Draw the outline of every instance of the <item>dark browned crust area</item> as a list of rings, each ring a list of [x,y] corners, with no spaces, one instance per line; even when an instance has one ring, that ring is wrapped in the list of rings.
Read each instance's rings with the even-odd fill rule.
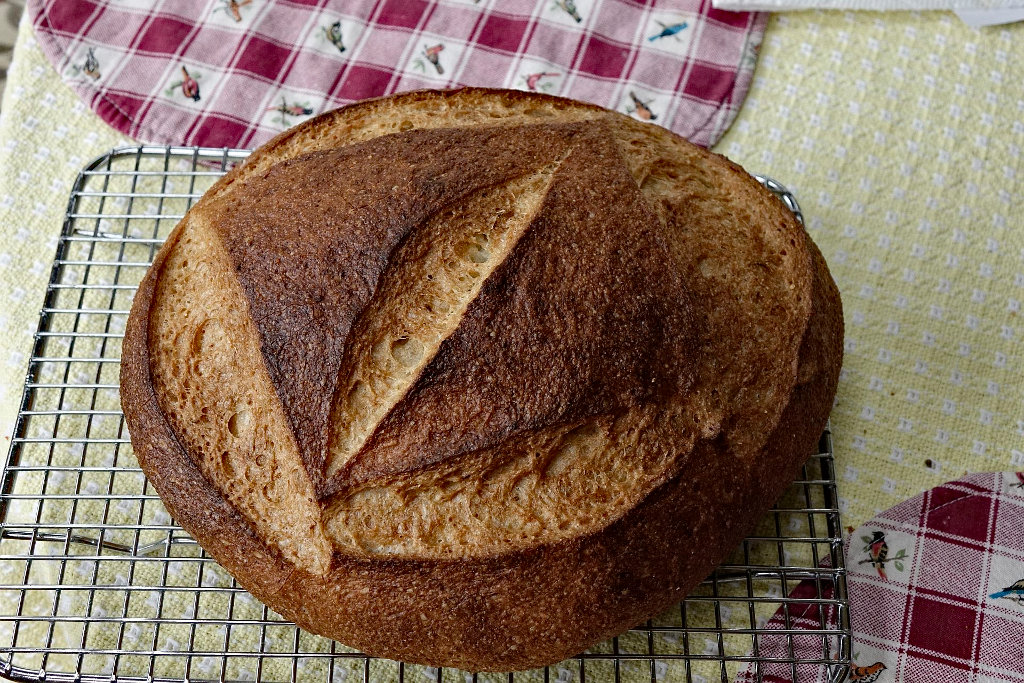
[[[301,626],[378,656],[470,670],[519,670],[558,661],[658,613],[683,597],[733,549],[795,476],[806,454],[813,453],[834,396],[842,356],[842,316],[838,294],[819,252],[808,238],[806,248],[813,277],[810,314],[801,337],[797,383],[758,457],[733,458],[728,428],[703,440],[678,465],[678,473],[614,523],[596,532],[527,550],[461,561],[361,559],[336,554],[328,575],[316,576],[298,569],[270,548],[205,478],[180,444],[158,404],[150,374],[148,327],[155,286],[167,255],[181,229],[179,225],[140,286],[126,330],[121,373],[122,403],[138,460],[175,519],[252,594]],[[300,372],[307,382],[329,382],[282,339],[263,337],[270,370],[297,435],[319,437],[303,420],[325,420],[322,405],[303,403],[301,386],[289,390],[287,372]],[[457,378],[461,331],[452,338],[401,410],[407,415],[433,415],[440,404],[428,393],[440,374]],[[275,316],[256,290],[267,285],[259,278],[291,278],[286,269],[277,269],[271,258],[259,264],[236,263],[255,315]],[[260,183],[246,176],[274,150],[285,148],[303,131],[292,130],[277,138],[217,184],[208,202],[235,182]],[[532,249],[548,248],[532,229],[523,245],[486,286],[501,289],[504,277],[525,272]],[[402,239],[401,216],[365,240],[366,257],[381,259]],[[593,413],[636,402],[672,388],[656,383],[650,395],[625,382],[624,398],[596,398],[582,411]],[[494,97],[516,103],[533,95],[487,91],[464,91],[460,94],[413,93],[398,97],[431,101],[459,96]],[[312,332],[322,353],[339,358],[343,350],[318,337],[310,318],[261,323]],[[637,225],[635,263],[657,261],[659,245]],[[658,330],[653,317],[643,323],[654,337],[687,326],[687,318],[673,319],[671,311],[655,311],[666,330]],[[487,325],[492,314],[485,291],[463,325]],[[305,131],[328,131],[341,114],[329,113],[300,126]],[[772,219],[793,227],[793,218],[779,205],[766,209]],[[508,433],[510,422],[523,416],[502,414],[492,434]],[[548,420],[574,415],[549,406],[534,412]],[[358,123],[360,110],[372,111],[379,103],[355,104],[345,116]],[[702,162],[720,170],[736,168],[713,154]],[[328,247],[302,245],[305,237],[299,229],[288,238],[295,249]],[[372,295],[372,282],[349,287],[364,299]],[[632,372],[655,374],[638,354]],[[307,463],[313,473],[321,444],[313,444]],[[308,273],[309,280],[323,283],[332,273]],[[232,232],[221,233],[236,255],[245,245],[231,245]],[[465,449],[481,442],[478,432],[465,440]],[[684,285],[669,281],[662,286],[685,293]],[[268,179],[263,196],[272,197],[276,187]],[[358,311],[349,311],[341,321],[348,326]],[[655,358],[672,351],[655,346]],[[518,379],[528,388],[539,378]],[[308,312],[310,298],[296,302]],[[275,203],[282,199],[265,202],[269,216]],[[737,174],[737,184],[754,182]],[[387,235],[385,247],[373,241]],[[300,295],[316,298],[308,287]],[[274,296],[288,290],[282,283]]]

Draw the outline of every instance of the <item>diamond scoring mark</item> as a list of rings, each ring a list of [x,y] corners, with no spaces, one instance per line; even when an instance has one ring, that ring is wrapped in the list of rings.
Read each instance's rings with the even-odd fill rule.
[[[571,146],[556,163],[499,187],[484,189],[459,206],[429,220],[395,256],[396,267],[383,280],[350,335],[354,342],[349,344],[340,369],[341,378],[332,403],[326,477],[333,477],[356,456],[378,426],[413,385],[440,348],[442,342],[456,330],[464,314],[491,273],[501,265],[525,233],[539,209],[560,165],[572,150]],[[402,280],[416,262],[419,279],[410,287]],[[495,217],[489,223],[479,218],[488,214]]]

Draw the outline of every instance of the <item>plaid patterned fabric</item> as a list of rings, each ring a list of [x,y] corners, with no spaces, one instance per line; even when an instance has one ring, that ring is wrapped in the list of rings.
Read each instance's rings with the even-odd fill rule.
[[[125,134],[151,142],[212,146],[250,147],[315,114],[353,101],[403,90],[471,85],[527,89],[586,100],[664,125],[702,145],[713,145],[732,121],[748,89],[767,15],[718,11],[706,0],[351,0],[344,2],[313,0],[34,0],[29,3],[37,35],[50,60],[68,82],[106,122]]]
[[[889,682],[938,683],[1024,681],[1024,473],[980,473],[944,484],[887,510],[851,533],[846,547],[853,640],[854,666],[848,680],[852,682]],[[789,664],[761,665],[762,680],[766,683],[801,681],[824,683],[824,667],[802,666],[794,673]],[[760,644],[761,656],[787,658],[786,639],[763,637]],[[795,614],[790,611],[791,628],[821,628],[818,614]],[[820,636],[795,636],[793,645],[799,650],[803,641],[814,657],[821,652]],[[748,683],[758,680],[754,665],[739,674],[736,683]],[[778,613],[767,627],[784,629],[785,615]],[[800,585],[793,595],[809,587]]]

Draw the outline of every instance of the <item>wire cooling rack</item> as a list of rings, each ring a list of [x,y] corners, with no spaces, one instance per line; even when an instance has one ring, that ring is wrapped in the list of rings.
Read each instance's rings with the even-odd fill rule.
[[[247,155],[246,151],[140,147],[114,150],[87,165],[74,185],[35,341],[18,422],[0,488],[0,674],[11,679],[39,681],[279,681],[460,683],[529,681],[537,683],[731,681],[742,668],[751,681],[781,670],[792,679],[837,682],[845,677],[851,648],[841,536],[830,435],[823,434],[819,453],[809,457],[801,478],[731,558],[675,609],[573,659],[541,670],[500,675],[441,670],[370,658],[295,627],[252,598],[171,519],[135,461],[119,407],[118,384],[121,339],[134,290],[166,235],[188,208],[220,175]],[[774,181],[758,178],[800,216],[793,197]]]

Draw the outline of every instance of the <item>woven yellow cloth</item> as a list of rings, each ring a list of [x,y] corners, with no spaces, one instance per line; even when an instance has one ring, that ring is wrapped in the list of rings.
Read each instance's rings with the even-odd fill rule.
[[[0,302],[0,428],[6,450],[20,402],[32,344],[72,184],[81,168],[108,149],[135,143],[107,126],[62,82],[35,42],[27,16],[22,17],[0,115]]]
[[[1020,310],[1024,296],[1024,99],[1019,70],[1024,61],[1024,25],[972,30],[948,13],[812,13],[776,15],[770,27],[750,95],[735,126],[719,144],[718,150],[750,169],[773,175],[797,193],[809,230],[825,255],[843,296],[846,322],[846,356],[832,421],[844,524],[857,525],[902,500],[969,471],[1024,469],[1024,372]]]
[[[749,169],[774,176],[797,193],[813,236],[821,247],[843,292],[847,323],[847,356],[832,421],[845,524],[854,526],[899,501],[969,470],[1024,468],[1024,367],[1021,359],[1019,310],[1024,296],[1024,221],[1022,217],[1024,101],[1017,69],[1024,61],[1024,25],[976,32],[946,14],[846,14],[834,12],[776,16],[771,22],[750,96],[735,125],[717,148]],[[0,311],[0,431],[11,434],[31,345],[71,184],[80,169],[92,158],[116,146],[132,143],[105,126],[59,81],[23,21],[0,120],[0,285],[6,297]],[[223,647],[223,627],[211,626],[198,633],[196,646]],[[173,593],[161,609],[188,617],[191,601]],[[195,586],[194,564],[182,563],[168,579]],[[132,604],[133,614],[152,615],[157,607],[143,591]],[[74,645],[82,629],[58,628],[53,642]],[[259,606],[243,601],[236,606],[235,618],[259,618]],[[164,630],[157,646],[182,649],[184,637]],[[54,583],[56,568],[37,564],[36,583]],[[129,628],[126,642],[146,642],[148,625]],[[228,677],[253,676],[244,660],[233,660]],[[204,585],[222,585],[229,580],[218,568],[203,576]],[[18,566],[0,566],[0,582],[18,582]],[[95,580],[113,585],[121,581],[115,570],[103,568]],[[90,646],[112,647],[106,632],[95,628]],[[141,566],[131,583],[160,582]],[[669,681],[683,676],[677,662],[658,675]],[[109,606],[100,598],[92,608],[120,614],[116,597]],[[69,563],[68,572],[93,570],[86,559]],[[232,631],[235,644],[249,639],[244,626]],[[0,613],[16,609],[0,594]],[[223,610],[211,600],[199,609]],[[64,592],[73,613],[76,595]]]

